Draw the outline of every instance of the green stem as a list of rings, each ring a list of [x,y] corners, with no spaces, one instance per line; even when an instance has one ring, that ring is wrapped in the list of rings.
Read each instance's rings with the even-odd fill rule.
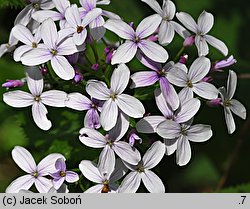
[[[183,53],[185,49],[184,45],[179,51],[176,56],[174,60],[176,63],[178,61],[180,57]]]
[[[96,47],[95,42],[94,43],[90,45],[94,55],[96,63],[98,63],[99,59],[99,58]]]

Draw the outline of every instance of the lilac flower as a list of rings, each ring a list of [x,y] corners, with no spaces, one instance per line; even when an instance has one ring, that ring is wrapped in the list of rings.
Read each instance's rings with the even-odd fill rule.
[[[58,158],[62,158],[64,159],[63,155],[55,153],[51,154],[46,157],[42,159],[38,165],[37,166],[34,159],[32,156],[29,151],[24,148],[19,146],[15,146],[15,147],[12,151],[12,157],[15,162],[21,169],[27,173],[26,175],[20,177],[15,180],[7,187],[6,192],[7,193],[17,193],[21,190],[28,190],[34,183],[37,190],[41,193],[47,193],[52,186],[53,186],[51,180],[48,179],[44,177],[50,173],[55,171],[55,162]]]
[[[84,119],[84,126],[90,128],[97,129],[101,127],[100,120],[98,112],[98,110],[101,111],[101,107],[102,103],[101,102],[94,99],[91,100],[89,99],[85,96],[79,93],[70,93],[69,95],[68,93],[68,98],[66,102],[66,107],[81,111],[87,110],[87,112]]]
[[[117,50],[113,56],[111,63],[112,65],[122,63],[126,63],[133,59],[138,49],[139,48],[147,57],[156,62],[163,63],[167,61],[168,57],[168,53],[164,48],[157,44],[153,42],[146,39],[149,36],[155,32],[161,21],[161,17],[158,15],[151,15],[141,21],[136,30],[135,30],[130,26],[126,23],[121,20],[114,20],[110,19],[105,23],[104,27],[111,31],[115,33],[120,37],[127,40],[120,46],[119,46]]]
[[[5,53],[14,51],[14,49],[15,49],[18,42],[18,41],[14,36],[12,30],[9,37],[8,43],[2,44],[0,46],[0,59]]]
[[[66,166],[65,159],[61,158],[60,158],[56,160],[55,164],[56,172],[50,173],[50,174],[53,178],[53,184],[55,189],[57,190],[61,187],[65,180],[69,183],[73,183],[79,180],[79,178],[78,174],[72,171],[68,171],[66,168]]]
[[[119,193],[135,193],[139,187],[141,180],[142,180],[145,186],[148,190],[149,192],[154,193],[164,193],[165,189],[164,185],[161,180],[155,173],[150,170],[151,169],[157,165],[162,159],[164,155],[165,151],[165,147],[163,143],[159,141],[155,142],[151,145],[151,146],[146,152],[140,162],[136,166],[125,163],[125,164],[131,171],[123,180],[118,190]]]
[[[136,129],[135,131],[134,129],[130,131],[129,136],[129,144],[133,147],[136,141],[139,141],[140,145],[142,143],[142,139],[136,134]]]
[[[243,119],[246,119],[246,109],[238,100],[232,99],[234,95],[236,89],[237,81],[237,76],[235,72],[231,70],[230,69],[227,83],[227,89],[226,89],[223,87],[219,88],[219,92],[222,100],[221,104],[224,108],[225,118],[228,130],[228,133],[231,134],[235,131],[235,123],[232,114],[232,112],[237,115]]]
[[[184,96],[188,99],[193,98],[193,92],[194,92],[201,97],[207,99],[211,100],[212,99],[216,99],[218,95],[218,91],[216,87],[213,85],[209,83],[202,81],[202,80],[208,73],[210,69],[211,64],[209,59],[205,57],[198,57],[192,64],[189,70],[189,72],[187,69],[184,64],[182,69],[176,69],[171,71],[168,75],[168,79],[171,83],[175,85],[183,88],[180,93],[180,94]]]
[[[51,128],[51,121],[46,118],[47,112],[45,105],[56,107],[65,107],[65,102],[67,95],[64,91],[53,90],[42,92],[44,84],[40,70],[37,68],[30,68],[27,72],[27,81],[28,87],[31,93],[29,93],[19,90],[8,92],[3,95],[3,101],[9,105],[13,107],[21,108],[25,107],[32,106],[32,114],[34,121],[38,127],[43,130],[47,130]]]
[[[127,131],[129,126],[129,120],[126,115],[120,112],[117,122],[116,126],[112,129],[104,136],[96,130],[88,128],[83,128],[80,130],[80,134],[79,138],[81,142],[87,146],[95,148],[103,148],[99,158],[100,158],[99,163],[99,168],[104,169],[108,169],[108,171],[112,170],[112,166],[115,162],[115,152],[122,160],[134,165],[135,165],[139,162],[140,154],[138,150],[132,147],[126,142],[121,140]]]
[[[118,187],[116,183],[115,182],[121,178],[126,174],[127,170],[123,163],[120,159],[117,159],[111,167],[112,169],[108,171],[105,169],[103,169],[98,166],[97,167],[90,161],[86,160],[80,161],[82,162],[78,165],[83,175],[88,179],[94,182],[98,184],[92,187],[91,187],[84,192],[87,193],[107,193],[112,192],[112,193],[116,192],[116,191]]]
[[[208,43],[217,49],[225,56],[227,56],[228,52],[228,48],[227,47],[223,42],[212,36],[207,34],[211,29],[214,23],[214,18],[212,14],[205,11],[203,11],[199,17],[198,19],[198,23],[196,23],[194,19],[188,14],[184,12],[180,12],[176,14],[176,16],[181,23],[190,30],[196,34],[195,39],[195,43],[198,50],[198,55],[201,56],[206,56],[209,52],[208,46],[207,43]]]
[[[87,13],[85,17],[82,19],[81,19],[79,10],[77,6],[77,5],[74,4],[66,10],[65,17],[69,26],[66,30],[68,31],[68,34],[73,35],[73,39],[75,44],[78,45],[82,45],[86,39],[87,35],[87,31],[86,29],[87,25],[91,22],[98,16],[101,14],[102,10],[98,8],[94,9]]]
[[[6,80],[8,81],[4,83],[3,82],[2,87],[9,88],[13,88],[20,87],[24,85],[24,82],[21,80]]]
[[[218,71],[223,68],[228,67],[236,63],[238,61],[235,59],[234,58],[232,55],[230,57],[224,60],[218,61],[213,65],[211,70],[214,71]]]
[[[169,0],[164,0],[162,8],[160,7],[159,3],[155,0],[141,0],[146,3],[160,16],[162,20],[159,28],[159,32],[158,37],[160,44],[165,45],[169,44],[173,40],[175,33],[175,31],[181,36],[184,38],[188,37],[190,34],[186,29],[176,22],[171,20],[175,17],[176,8],[173,2]]]
[[[159,63],[150,60],[140,53],[138,53],[137,56],[141,63],[154,71],[143,71],[137,72],[132,75],[131,76],[132,81],[131,88],[143,87],[152,85],[156,82],[159,81],[161,90],[162,91],[164,96],[173,109],[175,110],[178,108],[179,104],[179,99],[177,94],[173,86],[169,83],[168,78],[168,72],[172,69],[179,66],[175,65],[173,61],[169,62],[163,66]]]
[[[176,162],[179,166],[183,166],[185,165],[190,161],[191,157],[191,149],[189,141],[196,142],[202,142],[206,141],[212,137],[212,132],[211,127],[212,126],[208,125],[199,124],[191,126],[192,122],[192,119],[188,121],[188,122],[180,124],[175,121],[170,120],[166,120],[159,124],[156,129],[157,134],[164,138],[165,144],[168,151],[166,154],[172,154],[176,149]]]
[[[51,18],[45,20],[41,26],[41,37],[44,43],[38,48],[33,49],[25,54],[21,57],[22,64],[29,66],[34,66],[45,63],[48,61],[51,61],[52,68],[59,77],[65,80],[68,80],[73,78],[75,74],[74,68],[70,65],[68,61],[63,55],[68,55],[76,53],[78,51],[74,43],[72,38],[65,38],[66,34],[62,31],[57,32],[57,29],[55,24]]]

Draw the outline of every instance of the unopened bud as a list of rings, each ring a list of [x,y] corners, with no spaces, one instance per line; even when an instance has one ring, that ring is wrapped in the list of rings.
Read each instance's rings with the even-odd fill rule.
[[[184,55],[180,57],[179,62],[179,63],[184,64],[186,64],[188,59],[188,55]]]
[[[184,40],[183,45],[184,47],[188,47],[193,45],[195,42],[195,36],[193,35],[188,37]]]
[[[20,87],[24,85],[24,82],[20,80],[7,80],[6,82],[2,84],[2,87],[7,88],[13,88]]]
[[[93,64],[91,68],[92,69],[96,71],[99,69],[99,64],[97,63],[95,64]]]

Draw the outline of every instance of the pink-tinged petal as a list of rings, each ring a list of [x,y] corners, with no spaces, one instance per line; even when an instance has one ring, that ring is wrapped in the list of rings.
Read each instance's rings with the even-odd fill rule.
[[[175,30],[173,25],[167,21],[162,21],[162,22],[159,29],[158,39],[160,44],[163,45],[168,45],[173,39],[175,34]]]
[[[58,36],[57,29],[55,24],[51,18],[49,18],[42,23],[41,28],[41,36],[45,45],[49,48],[51,49],[55,49],[56,47],[56,42],[58,38]]]
[[[30,91],[34,97],[39,96],[40,96],[43,90],[43,79],[42,74],[38,67],[32,67],[28,68],[28,69],[26,73],[27,79],[27,81],[28,87]]]
[[[79,167],[79,168],[84,176],[91,181],[97,183],[102,183],[104,179],[103,175],[100,172],[96,166],[94,166],[92,162],[87,160],[84,160],[80,162]]]
[[[62,14],[64,14],[67,8],[70,7],[70,1],[68,0],[62,0],[64,1],[60,0],[53,0],[53,2],[57,10]]]
[[[170,120],[166,120],[162,122],[157,126],[156,130],[157,134],[166,139],[174,139],[180,136],[181,131],[181,127],[177,122]]]
[[[71,93],[67,95],[68,99],[66,101],[66,107],[81,111],[90,109],[92,104],[92,102],[85,96],[79,93]]]
[[[39,128],[43,130],[48,130],[50,129],[52,125],[50,120],[48,120],[46,116],[48,112],[45,106],[40,102],[35,102],[34,104],[33,102],[32,109],[32,114],[34,121]]]
[[[209,52],[208,43],[207,45],[206,38],[199,35],[196,35],[195,38],[195,44],[198,50],[198,55],[201,56],[206,56]]]
[[[170,21],[170,22],[172,26],[176,32],[177,33],[184,39],[186,39],[186,38],[191,36],[191,35],[187,29],[182,26],[178,23],[174,21]]]
[[[136,118],[140,118],[144,116],[145,110],[143,104],[137,99],[129,95],[125,94],[120,94],[115,101],[119,108],[126,114],[131,117]]]
[[[168,57],[168,52],[161,46],[151,41],[145,40],[141,40],[138,45],[138,46],[147,57],[156,62],[158,62],[163,63],[167,61]]]
[[[79,179],[79,175],[77,173],[70,171],[66,171],[66,180],[67,182],[72,183],[77,182]]]
[[[98,166],[97,166],[100,172],[103,174],[105,173],[109,175],[113,172],[115,165],[115,154],[112,148],[108,145],[106,145],[100,154],[99,159]]]
[[[71,26],[75,28],[76,30],[77,26],[81,26],[81,22],[80,13],[78,8],[77,5],[73,4],[75,5],[70,6],[72,7],[67,8],[65,14],[65,18],[70,25]]]
[[[136,55],[138,59],[142,64],[151,69],[157,72],[159,72],[162,68],[162,67],[161,63],[155,62],[150,59],[142,53],[139,50]]]
[[[105,102],[102,108],[102,110],[100,116],[100,121],[103,128],[103,129],[107,131],[111,129],[115,126],[117,120],[118,112],[118,108],[116,102],[114,101],[111,98]]]
[[[15,147],[12,151],[12,157],[16,164],[24,171],[31,174],[36,171],[36,164],[33,157],[29,151],[24,148],[19,146],[15,146]]]
[[[175,116],[175,121],[180,124],[181,123],[187,122],[189,120],[194,117],[194,116],[198,111],[200,107],[201,103],[199,99],[193,98],[189,100],[182,103],[181,104],[178,110],[176,111]]]
[[[194,96],[192,88],[186,87],[184,88],[180,91],[178,95],[180,100],[181,105],[182,104],[187,101],[193,98],[194,98]]]
[[[10,106],[20,108],[31,106],[34,102],[34,97],[30,94],[26,92],[18,90],[9,92],[3,94],[3,101]]]
[[[29,5],[27,5],[17,16],[15,20],[14,25],[20,24],[25,26],[30,22],[32,13],[36,12],[35,11],[35,10],[31,4]]]
[[[73,38],[73,40],[76,46],[77,45],[78,46],[83,44],[86,39],[87,35],[87,30],[85,29],[80,33],[76,33],[78,32],[74,33]]]
[[[79,1],[83,8],[88,11],[89,10],[91,10],[96,7],[97,0],[81,0]]]
[[[163,12],[159,4],[156,0],[141,0],[141,1],[146,3],[147,4],[157,13],[161,15],[162,13],[163,15]]]
[[[191,157],[191,149],[190,144],[187,137],[185,136],[181,136],[183,137],[179,138],[177,146],[176,155],[176,162],[179,166],[183,166],[185,165],[190,161]]]
[[[39,193],[48,193],[48,192],[51,188],[53,185],[52,181],[44,177],[39,177],[35,179],[35,186]]]
[[[236,128],[233,116],[232,115],[230,108],[226,107],[224,109],[225,118],[228,131],[229,134],[232,134],[235,130]]]
[[[64,91],[54,90],[48,90],[50,91],[43,92],[41,96],[42,103],[44,103],[46,105],[56,107],[65,107],[65,102],[67,98],[67,93],[63,92]]]
[[[94,129],[99,129],[101,127],[99,114],[98,113],[96,109],[92,108],[88,110],[85,116],[84,121],[84,126],[87,127]]]
[[[77,52],[78,52],[78,50],[74,43],[74,42],[73,38],[69,38],[63,39],[63,38],[66,34],[67,33],[63,34],[63,31],[68,30],[66,29],[64,30],[59,31],[59,38],[60,42],[58,42],[59,46],[58,44],[57,53],[59,55],[71,55]],[[60,40],[61,39],[63,40]]]
[[[87,127],[80,129],[80,134],[79,139],[81,142],[87,146],[95,148],[101,148],[105,147],[107,142],[105,138],[102,134],[95,130],[90,128],[85,128]]]
[[[30,175],[25,175],[23,176],[22,176],[16,179],[7,187],[5,192],[8,193],[17,193],[21,190],[28,190],[33,184],[35,180],[34,176]]]
[[[228,54],[228,49],[227,47],[223,42],[216,38],[212,36],[208,35],[206,35],[205,38],[208,43],[218,50],[225,56],[229,55]]]
[[[191,16],[188,14],[184,12],[178,12],[180,13],[176,13],[176,16],[179,21],[187,28],[193,32],[196,33],[198,29],[198,27],[192,16]]]
[[[188,73],[189,79],[194,83],[201,81],[208,73],[210,69],[211,65],[210,60],[207,58],[202,56],[202,57],[197,58],[192,64]]]
[[[56,21],[64,19],[64,16],[60,13],[56,11],[46,10],[41,10],[39,11],[38,11],[32,14],[32,18],[38,22],[41,23],[47,19],[50,18],[54,21]]]
[[[159,80],[158,74],[156,72],[152,71],[144,71],[135,73],[132,75],[131,76],[132,81],[133,81],[131,85],[131,88],[143,87],[152,85]]]
[[[164,116],[164,117],[169,119],[173,118],[173,111],[172,109],[167,102],[160,89],[158,88],[159,89],[155,89],[154,93],[156,102],[158,108]],[[179,101],[179,98],[178,99]]]
[[[114,182],[115,182],[120,179],[126,174],[128,170],[126,166],[124,164],[122,160],[118,158],[116,161],[115,165],[115,169],[114,170],[110,176],[109,179],[111,183]]]
[[[146,172],[141,173],[141,178],[145,186],[150,193],[165,193],[165,189],[164,185],[159,177],[153,172],[149,170],[144,171]]]
[[[25,45],[23,45],[15,49],[13,57],[16,62],[22,61],[21,60],[21,58],[23,54],[33,49],[31,46]]]
[[[65,180],[65,177],[59,177],[61,178],[54,179],[52,180],[54,188],[57,190],[61,187]]]
[[[231,70],[229,70],[229,73],[227,83],[227,95],[229,99],[232,99],[235,93],[236,88],[237,84],[237,76],[235,72]]]
[[[171,155],[175,152],[177,148],[178,138],[176,139],[164,139],[165,149],[166,147],[165,154],[169,156],[170,155]]]
[[[13,35],[20,41],[25,44],[31,46],[34,41],[34,37],[29,29],[23,25],[19,24],[17,25],[15,25],[14,28],[12,28]]]
[[[103,100],[108,100],[110,97],[110,93],[109,89],[108,89],[106,84],[103,82],[95,80],[89,80],[87,83],[86,90],[88,94],[92,97],[96,99]]]
[[[90,11],[83,17],[81,25],[84,27],[86,27],[88,25],[100,15],[101,15],[102,11],[100,8],[95,8]]]
[[[162,17],[160,15],[156,14],[155,14],[153,15],[152,15],[143,19],[138,26],[136,30],[136,36],[137,36],[141,39],[143,39],[154,33],[160,24],[162,20]]]
[[[133,148],[126,142],[122,141],[117,141],[119,142],[114,142],[113,146],[112,148],[117,155],[123,160],[133,165],[137,165],[141,159],[140,153],[137,149]]]
[[[157,141],[155,142],[154,142],[148,150],[147,150],[142,159],[144,168],[147,169],[151,169],[155,167],[155,166],[159,164],[159,163],[162,159],[165,153],[165,146],[162,142],[158,141]]]
[[[55,163],[55,168],[60,171],[65,171],[66,169],[66,164],[64,159],[62,158],[58,158]]]
[[[123,44],[119,46],[115,53],[113,55],[111,62],[112,65],[122,63],[126,63],[132,60],[135,55],[137,51],[137,46],[134,42],[130,41],[128,41]]]
[[[102,184],[98,184],[96,185],[91,187],[84,192],[85,193],[101,193],[101,192],[103,188],[103,184],[101,183]]]
[[[73,68],[65,57],[58,55],[59,56],[54,56],[51,60],[51,65],[56,74],[62,79],[64,80],[68,80],[73,79],[75,75],[75,71],[74,68]]]
[[[218,93],[219,93],[217,88],[213,85],[209,83],[205,82],[200,82],[196,84],[193,84],[193,91],[198,95],[203,98],[210,100],[215,99],[218,97]]]
[[[34,66],[38,65],[43,64],[52,59],[53,56],[49,50],[44,48],[36,48],[22,55],[21,60],[22,64],[28,66]]]
[[[178,68],[176,68],[174,69],[169,71],[167,77],[168,81],[173,84],[180,87],[184,87],[187,86],[187,83],[189,79],[188,80],[188,76],[187,73],[182,70]]]
[[[212,132],[211,127],[210,125],[196,124],[198,125],[194,125],[189,128],[187,132],[187,136],[188,140],[192,141],[193,142],[202,142],[206,141],[212,137]]]
[[[131,26],[130,26],[126,23],[121,20],[110,19],[105,23],[104,27],[109,30],[113,32],[119,36],[120,37],[124,39],[131,40],[134,38],[135,32]]]
[[[242,104],[238,101],[234,99],[233,98],[230,102],[231,105],[229,107],[233,113],[237,115],[243,119],[246,119],[246,109],[243,104]]]
[[[150,116],[146,117],[142,119],[136,124],[136,128],[138,132],[143,133],[155,133],[156,131],[157,126],[162,122],[166,120],[166,118],[162,116]]]
[[[141,180],[141,176],[138,172],[134,171],[135,172],[130,172],[123,180],[119,188],[118,189],[118,193],[135,193],[138,189],[140,185]]]
[[[205,11],[203,11],[199,17],[198,20],[198,27],[201,33],[203,34],[207,34],[211,29],[214,23],[214,18],[212,14]]]
[[[124,64],[122,62],[115,70],[114,68],[113,74],[112,74],[110,83],[111,89],[114,93],[119,94],[121,94],[126,88],[128,84],[130,76],[130,71],[128,67]]]

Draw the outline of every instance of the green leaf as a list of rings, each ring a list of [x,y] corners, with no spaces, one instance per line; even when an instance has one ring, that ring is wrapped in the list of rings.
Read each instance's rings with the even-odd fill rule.
[[[11,7],[16,7],[14,8],[20,7],[20,8],[25,6],[25,1],[21,0],[0,0],[0,8]]]

